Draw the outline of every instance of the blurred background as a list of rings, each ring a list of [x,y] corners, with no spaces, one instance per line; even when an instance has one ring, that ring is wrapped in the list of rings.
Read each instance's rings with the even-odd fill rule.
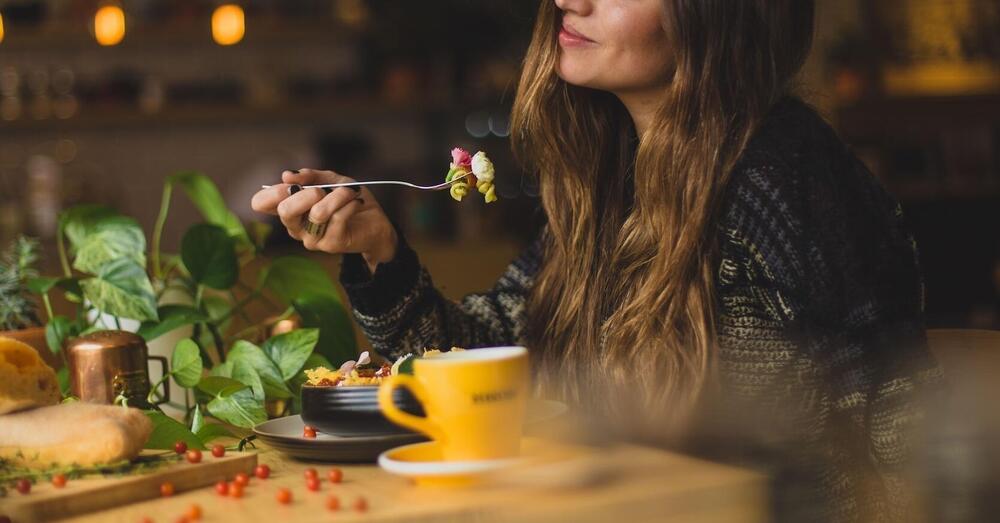
[[[486,207],[478,198],[457,205],[447,194],[390,189],[377,192],[380,201],[414,244],[446,294],[453,297],[488,287],[541,223],[534,187],[510,157],[508,114],[537,2],[522,0],[442,0],[413,2],[374,0],[245,0],[233,3],[203,0],[0,0],[0,242],[24,232],[41,238],[50,252],[45,265],[57,267],[52,245],[59,210],[80,203],[107,204],[137,218],[149,234],[157,213],[164,177],[180,170],[200,170],[215,180],[231,208],[245,220],[262,220],[249,209],[250,197],[261,184],[278,181],[282,169],[309,167],[332,169],[360,179],[401,179],[430,184],[443,180],[453,145],[488,152],[497,165],[500,202]],[[819,108],[902,203],[915,230],[926,277],[928,319],[931,326],[1000,328],[1000,4],[995,0],[818,0],[817,41],[801,80],[800,95]],[[164,237],[165,248],[175,251],[182,232],[199,217],[187,201],[176,199]],[[301,250],[278,228],[268,242],[274,250]]]

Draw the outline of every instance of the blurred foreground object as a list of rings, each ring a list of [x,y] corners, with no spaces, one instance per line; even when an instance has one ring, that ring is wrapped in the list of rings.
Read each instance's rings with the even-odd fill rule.
[[[927,441],[921,471],[925,502],[925,520],[940,522],[965,521],[985,521],[994,518],[1000,506],[996,493],[1000,491],[1000,448],[996,445],[1000,438],[1000,414],[996,407],[1000,394],[1000,332],[981,330],[947,330],[928,330],[929,344],[946,375],[951,389],[943,403],[929,411]]]

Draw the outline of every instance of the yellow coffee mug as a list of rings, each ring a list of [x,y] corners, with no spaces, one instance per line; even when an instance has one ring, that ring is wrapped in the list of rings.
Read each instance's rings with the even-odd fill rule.
[[[497,347],[445,353],[431,358],[421,358],[414,361],[412,375],[403,374],[391,376],[382,383],[379,392],[379,404],[384,415],[397,424],[428,435],[440,444],[445,461],[454,461],[497,459],[518,456],[528,395],[528,353],[524,347]],[[426,417],[415,416],[400,410],[393,401],[393,390],[397,387],[408,388],[422,405]]]

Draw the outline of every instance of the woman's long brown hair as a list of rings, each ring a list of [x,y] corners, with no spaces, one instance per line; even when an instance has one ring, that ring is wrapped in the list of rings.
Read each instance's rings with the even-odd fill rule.
[[[519,160],[538,176],[542,203],[548,222],[545,237],[545,260],[530,297],[526,335],[544,386],[567,399],[584,402],[624,415],[653,408],[660,419],[684,420],[713,374],[715,347],[715,220],[728,176],[757,125],[783,95],[806,58],[813,37],[813,0],[665,0],[662,22],[675,66],[653,124],[639,138],[621,101],[609,93],[569,85],[556,75],[561,14],[552,0],[543,0],[524,65],[512,114],[512,143]]]

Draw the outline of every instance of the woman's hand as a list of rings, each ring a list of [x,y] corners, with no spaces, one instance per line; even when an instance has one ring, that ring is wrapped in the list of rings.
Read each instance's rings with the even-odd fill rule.
[[[333,172],[310,169],[301,169],[297,172],[285,170],[282,174],[282,183],[260,191],[252,198],[251,206],[255,211],[278,216],[292,238],[301,241],[307,249],[335,254],[350,253],[362,253],[372,273],[378,264],[390,261],[395,255],[397,236],[396,232],[370,191],[362,187],[337,188],[329,192],[322,189],[302,189],[290,195],[290,188],[294,184],[303,185],[354,182],[351,178]]]

